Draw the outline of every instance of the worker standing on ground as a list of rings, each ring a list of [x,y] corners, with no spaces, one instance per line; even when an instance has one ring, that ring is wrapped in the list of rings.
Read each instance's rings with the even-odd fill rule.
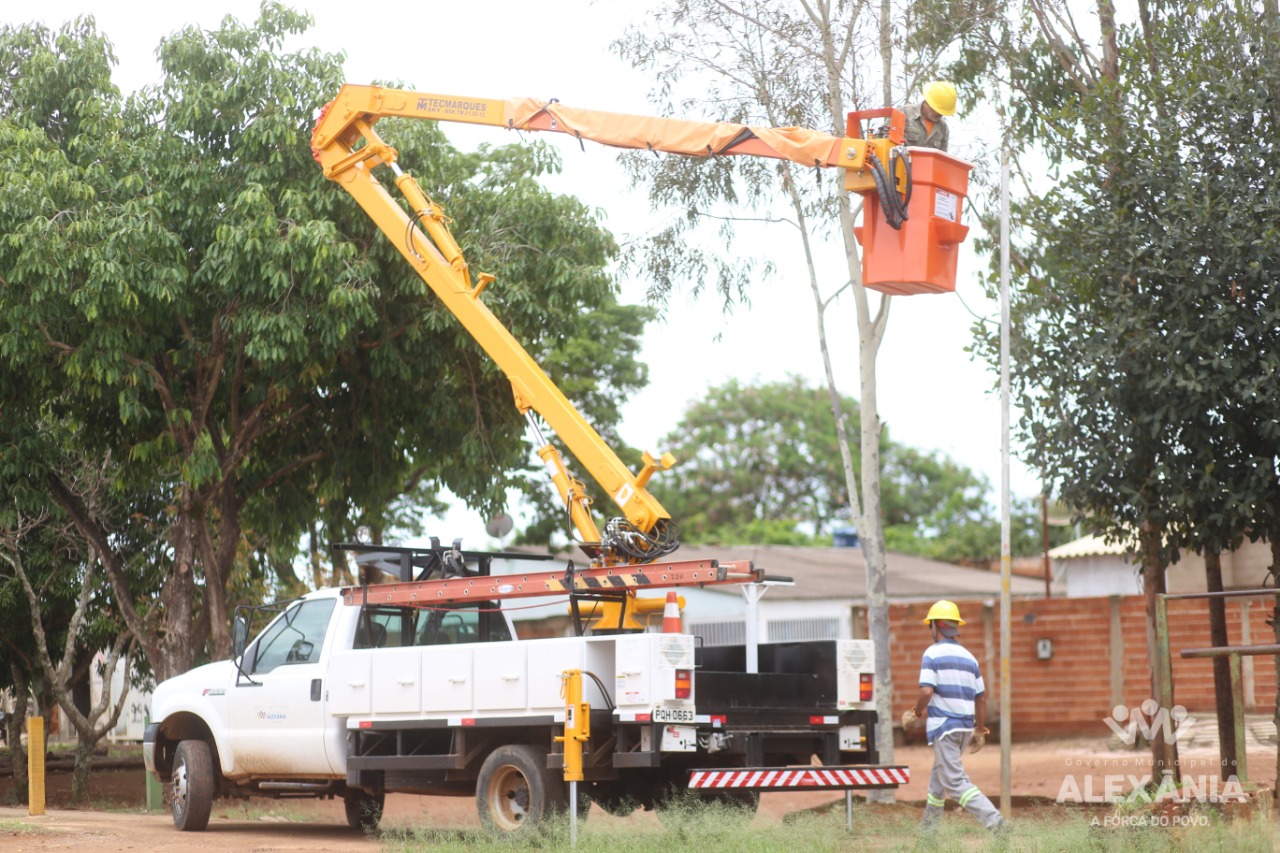
[[[901,719],[905,731],[920,719],[925,719],[927,741],[934,747],[934,760],[927,793],[927,802],[921,825],[922,834],[937,830],[948,794],[956,797],[960,805],[991,831],[1001,831],[1005,821],[988,798],[971,782],[963,767],[962,753],[967,746],[972,754],[983,748],[988,730],[985,726],[986,704],[985,687],[976,658],[956,640],[960,626],[964,624],[957,607],[952,601],[940,600],[931,607],[923,623],[929,626],[934,642],[924,652],[919,680],[919,692],[915,707],[907,710]]]
[[[905,141],[908,146],[930,147],[946,152],[950,134],[944,117],[953,116],[956,111],[957,97],[955,88],[950,82],[934,81],[925,84],[922,89],[923,100],[920,104],[908,106],[905,110]]]

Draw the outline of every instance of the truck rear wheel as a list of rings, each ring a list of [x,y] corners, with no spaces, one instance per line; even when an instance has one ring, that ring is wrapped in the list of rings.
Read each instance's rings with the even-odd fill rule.
[[[346,818],[349,826],[354,829],[360,829],[366,832],[373,832],[377,830],[382,816],[385,800],[385,794],[381,793],[374,794],[358,789],[348,789],[344,795],[344,805]]]
[[[211,753],[207,743],[200,740],[185,740],[180,742],[175,754],[171,779],[171,811],[175,827],[180,831],[200,832],[206,828],[210,817],[215,786]]]
[[[478,777],[476,800],[481,822],[491,831],[507,833],[519,831],[524,827],[537,825],[552,815],[565,811],[567,804],[566,786],[561,776],[546,767],[547,752],[530,745],[518,744],[499,747],[488,756],[482,766]]]

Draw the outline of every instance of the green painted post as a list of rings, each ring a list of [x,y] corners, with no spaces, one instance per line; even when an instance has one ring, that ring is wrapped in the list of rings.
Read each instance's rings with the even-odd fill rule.
[[[1233,715],[1235,723],[1234,739],[1237,760],[1236,773],[1241,785],[1247,781],[1247,760],[1244,699],[1243,692],[1242,665],[1241,655],[1237,652],[1229,654],[1229,667]]]
[[[1169,638],[1166,594],[1157,594],[1155,598],[1157,673],[1159,695],[1157,699],[1161,708],[1172,709],[1174,698]],[[1176,750],[1176,743],[1162,737],[1162,744],[1165,767],[1173,771],[1175,780],[1180,779]]]
[[[162,787],[158,779],[144,768],[146,808],[148,812],[156,812],[163,809],[163,794]],[[145,719],[144,725],[149,725],[150,718],[148,714]]]

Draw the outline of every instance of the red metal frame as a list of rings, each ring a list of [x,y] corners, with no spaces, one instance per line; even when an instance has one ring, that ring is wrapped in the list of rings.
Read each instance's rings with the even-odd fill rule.
[[[856,139],[864,139],[861,125],[863,120],[874,118],[890,118],[890,130],[888,139],[895,145],[902,145],[905,141],[905,114],[894,108],[880,108],[870,110],[852,111],[847,114],[846,129],[846,137]]]

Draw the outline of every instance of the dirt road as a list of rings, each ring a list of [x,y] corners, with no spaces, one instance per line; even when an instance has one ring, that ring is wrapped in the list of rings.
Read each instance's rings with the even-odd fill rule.
[[[131,812],[52,809],[43,817],[29,817],[25,808],[0,807],[0,849],[7,851],[72,851],[90,853],[109,851],[167,851],[197,847],[209,853],[220,851],[379,851],[380,843],[346,827],[341,801],[254,801],[216,802],[208,831],[198,836],[177,835],[168,815]],[[1015,744],[1012,757],[1012,789],[1019,801],[1032,797],[1054,801],[1070,776],[1076,789],[1102,791],[1102,779],[1108,775],[1140,776],[1148,772],[1148,752],[1119,750],[1102,739]],[[472,799],[389,795],[384,820],[386,826],[476,830],[480,826]],[[95,772],[95,800],[100,806],[117,808],[142,800],[142,770]],[[764,794],[756,822],[780,821],[788,813],[827,806],[842,807],[843,795],[830,793],[792,794]],[[895,760],[912,768],[912,782],[898,791],[898,801],[916,808],[923,800],[933,753],[926,746],[914,745],[898,748]],[[997,743],[974,755],[967,755],[965,764],[975,784],[998,800],[1001,755]],[[638,813],[626,818],[614,818],[594,807],[590,819],[593,825],[617,823],[620,828],[659,826],[653,813]],[[1251,781],[1266,783],[1274,777],[1274,750],[1250,750]],[[1184,774],[1208,772],[1217,750],[1183,750]],[[51,788],[64,781],[51,779]]]

